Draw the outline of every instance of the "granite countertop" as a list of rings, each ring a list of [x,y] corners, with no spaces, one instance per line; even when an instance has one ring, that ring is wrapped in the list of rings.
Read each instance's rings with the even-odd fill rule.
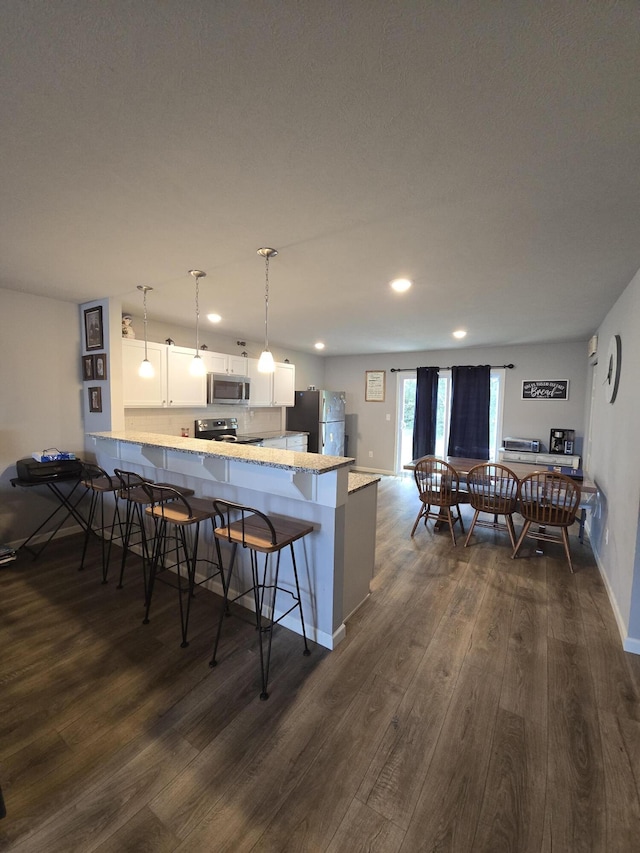
[[[380,481],[381,477],[378,475],[356,472],[350,472],[348,476],[348,493],[351,494],[372,484]]]
[[[298,452],[289,450],[223,442],[214,442],[207,440],[136,431],[122,430],[118,431],[87,433],[89,437],[112,440],[161,449],[172,450],[214,458],[229,459],[273,468],[321,474],[352,465],[356,459],[347,457],[328,456],[314,453]],[[294,435],[299,433],[289,432]]]

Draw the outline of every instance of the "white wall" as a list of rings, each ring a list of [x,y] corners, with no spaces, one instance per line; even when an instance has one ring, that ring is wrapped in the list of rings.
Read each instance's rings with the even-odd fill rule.
[[[355,456],[357,467],[384,473],[394,473],[397,391],[400,374],[390,372],[391,368],[415,368],[419,366],[445,366],[469,364],[514,364],[514,369],[506,371],[503,436],[538,438],[547,448],[551,427],[576,429],[576,452],[581,454],[584,439],[585,399],[588,372],[587,345],[586,341],[571,343],[482,348],[461,348],[452,350],[326,358],[325,387],[347,392],[347,431],[349,435],[348,456]],[[569,399],[564,401],[521,400],[522,381],[532,379],[569,379]],[[365,374],[366,370],[386,370],[386,394],[384,403],[365,402]]]
[[[591,450],[590,471],[599,488],[598,505],[591,525],[590,538],[602,573],[605,579],[627,650],[640,653],[640,527],[639,519],[640,501],[640,396],[638,392],[640,375],[640,273],[638,273],[615,304],[598,330],[598,363],[595,368],[593,409],[591,415]],[[617,397],[613,404],[607,402],[604,391],[604,381],[607,371],[606,354],[609,340],[613,334],[620,334],[622,341],[621,374]]]
[[[43,489],[12,488],[9,479],[16,476],[15,461],[52,446],[81,454],[83,447],[81,349],[77,304],[0,289],[0,339],[2,343],[2,357],[0,363],[0,542],[7,544],[23,540],[56,505]]]

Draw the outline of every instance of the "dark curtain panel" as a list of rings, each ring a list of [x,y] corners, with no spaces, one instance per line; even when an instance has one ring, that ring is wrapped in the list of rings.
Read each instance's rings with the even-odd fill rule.
[[[433,455],[435,451],[437,404],[438,378],[438,368],[426,367],[418,367],[417,372],[416,393],[413,436],[413,459],[417,459],[427,455]]]
[[[490,396],[490,365],[483,365],[475,367],[465,366],[452,367],[452,393],[451,414],[448,455],[486,460],[489,456],[489,418]]]

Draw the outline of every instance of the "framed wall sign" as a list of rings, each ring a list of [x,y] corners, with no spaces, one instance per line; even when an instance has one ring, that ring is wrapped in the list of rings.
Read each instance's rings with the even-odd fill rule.
[[[567,400],[569,395],[569,380],[525,380],[522,384],[522,400]]]
[[[85,334],[85,348],[88,350],[104,349],[104,343],[102,311],[102,306],[96,306],[96,307],[84,310]]]
[[[89,402],[89,412],[102,412],[102,406],[101,387],[97,386],[88,388]]]
[[[365,388],[365,401],[372,402],[385,402],[385,383],[386,371],[381,370],[366,371]]]
[[[107,380],[107,353],[100,353],[92,356],[93,362],[93,378],[96,380]]]
[[[82,357],[82,367],[83,381],[94,380],[94,367],[93,356],[89,355]]]

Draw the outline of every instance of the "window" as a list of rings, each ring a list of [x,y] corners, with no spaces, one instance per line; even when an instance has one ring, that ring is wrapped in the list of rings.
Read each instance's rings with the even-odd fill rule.
[[[396,469],[401,474],[404,466],[412,460],[413,424],[415,407],[416,371],[411,371],[397,376],[400,386],[398,395],[399,409],[398,449]],[[491,388],[489,417],[490,421],[490,458],[497,461],[502,431],[503,407],[504,369],[498,368],[491,371]],[[451,400],[451,371],[442,369],[439,376],[436,430],[436,447],[435,452],[437,456],[445,456],[448,443]]]

